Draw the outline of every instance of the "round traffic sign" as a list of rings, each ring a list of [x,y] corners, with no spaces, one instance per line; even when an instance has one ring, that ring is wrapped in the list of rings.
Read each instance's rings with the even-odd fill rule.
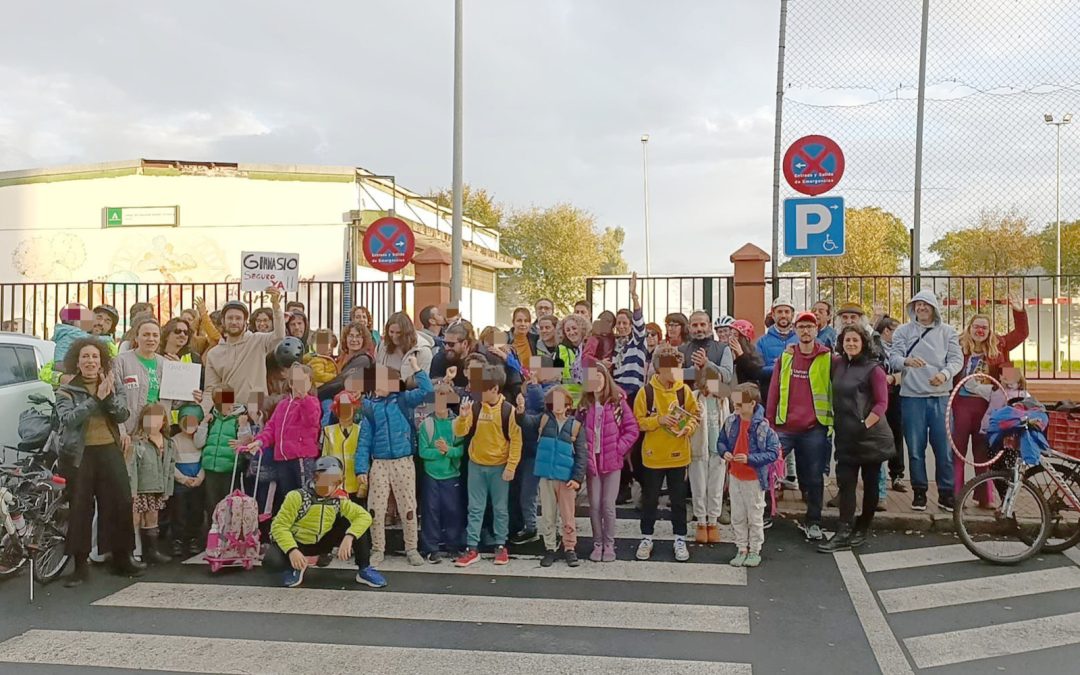
[[[836,186],[844,173],[845,164],[844,155],[838,144],[830,138],[819,135],[809,135],[796,140],[786,152],[783,161],[783,170],[786,180],[793,189],[801,193],[814,196],[825,193]]]
[[[367,227],[362,242],[362,248],[365,258],[374,269],[390,273],[401,270],[411,262],[415,252],[415,235],[404,221],[397,217],[389,216],[378,219]]]

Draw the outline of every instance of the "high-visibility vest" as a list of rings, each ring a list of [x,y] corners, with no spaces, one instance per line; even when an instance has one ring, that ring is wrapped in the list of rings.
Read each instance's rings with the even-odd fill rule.
[[[831,401],[831,353],[825,352],[815,357],[810,366],[808,375],[812,394],[816,417],[823,426],[829,427],[833,426],[833,413]],[[794,355],[786,351],[781,356],[779,375],[779,398],[776,417],[776,424],[781,425],[786,422],[790,392],[790,384],[793,367]]]

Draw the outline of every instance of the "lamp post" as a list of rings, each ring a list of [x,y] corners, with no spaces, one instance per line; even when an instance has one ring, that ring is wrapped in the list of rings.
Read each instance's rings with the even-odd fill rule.
[[[649,139],[649,134],[642,134],[640,138],[642,146],[643,160],[644,223],[645,233],[645,265],[646,277],[651,276],[650,245],[650,215],[649,202],[648,179],[648,161],[647,146]]]
[[[451,305],[459,311],[462,298],[463,274],[463,161],[462,157],[463,149],[463,0],[455,0],[454,47],[453,114],[452,163],[452,209],[451,274]]]
[[[1061,157],[1060,152],[1062,127],[1072,122],[1072,113],[1065,113],[1059,121],[1051,114],[1044,114],[1044,123],[1056,126],[1056,174],[1055,197],[1056,245],[1056,260],[1054,294],[1054,323],[1055,329],[1054,362],[1054,372],[1056,377],[1059,366],[1059,356],[1060,348],[1058,343],[1060,326],[1060,308],[1062,263],[1061,232],[1060,202],[1061,182]]]

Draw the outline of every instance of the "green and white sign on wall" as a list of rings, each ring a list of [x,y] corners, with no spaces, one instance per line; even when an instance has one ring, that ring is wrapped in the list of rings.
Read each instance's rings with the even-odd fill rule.
[[[154,207],[104,207],[103,224],[105,228],[122,227],[157,226],[179,226],[179,206],[158,206]]]

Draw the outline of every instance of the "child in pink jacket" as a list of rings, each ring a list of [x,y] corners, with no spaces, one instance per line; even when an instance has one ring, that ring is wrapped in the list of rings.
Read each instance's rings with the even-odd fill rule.
[[[247,446],[239,448],[253,454],[263,448],[273,449],[278,496],[282,498],[292,490],[303,489],[312,480],[315,460],[320,456],[321,408],[318,398],[314,395],[312,368],[297,362],[289,370],[290,395],[279,403],[263,429]]]
[[[597,562],[615,561],[616,501],[624,461],[638,437],[641,430],[621,388],[616,385],[609,369],[599,362],[587,369],[586,392],[581,403],[588,450],[588,470],[587,481],[593,544],[590,560]]]

